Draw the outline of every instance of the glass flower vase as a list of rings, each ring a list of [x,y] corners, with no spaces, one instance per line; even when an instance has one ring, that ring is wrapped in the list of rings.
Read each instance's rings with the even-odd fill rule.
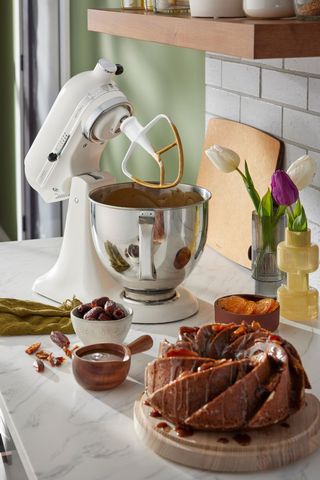
[[[255,210],[252,214],[252,268],[251,266],[252,276],[257,282],[281,282],[284,275],[282,271],[278,268],[277,259],[277,245],[284,239],[285,233],[285,225],[286,219],[284,215],[276,220],[274,217],[260,217]]]
[[[317,269],[319,265],[319,246],[311,243],[311,234],[310,229],[303,232],[297,232],[286,229],[285,240],[278,245],[277,258],[279,268],[287,273],[287,283],[279,288],[277,294],[280,305],[280,314],[284,317],[290,320],[300,321],[307,320],[316,320],[318,317],[318,307],[319,295],[316,289],[309,286],[309,274]]]

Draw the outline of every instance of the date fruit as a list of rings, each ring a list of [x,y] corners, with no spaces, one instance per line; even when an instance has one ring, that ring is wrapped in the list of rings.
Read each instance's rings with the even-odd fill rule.
[[[118,307],[114,309],[113,314],[114,319],[120,319],[125,317],[126,315],[124,311],[124,310],[119,307]]]
[[[110,300],[108,301],[107,301],[104,307],[105,312],[113,317],[112,316],[114,311],[116,307],[116,303],[114,301]]]
[[[127,313],[125,309],[107,296],[96,298],[90,303],[83,304],[76,308],[75,313],[80,317],[87,320],[96,320],[103,321],[118,320],[126,317]]]
[[[88,312],[92,307],[90,303],[86,303],[88,304],[82,304],[77,307],[77,309],[78,313],[82,316]]]
[[[33,362],[33,366],[36,371],[40,373],[42,373],[44,370],[45,366],[43,361],[39,359],[37,359]]]
[[[91,307],[95,307],[98,306],[103,308],[106,302],[109,301],[109,297],[99,297],[101,298],[97,298],[91,301]]]
[[[50,338],[55,344],[61,348],[68,347],[70,344],[68,337],[61,332],[59,331],[52,331],[50,334]]]
[[[84,316],[83,318],[89,320],[97,320],[99,316],[104,310],[102,307],[98,306],[91,308]]]

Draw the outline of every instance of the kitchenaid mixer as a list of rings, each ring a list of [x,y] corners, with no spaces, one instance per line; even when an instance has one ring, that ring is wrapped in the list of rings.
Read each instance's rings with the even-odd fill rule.
[[[105,234],[105,229],[113,229],[108,219],[104,218],[105,205],[99,206],[99,200],[95,196],[88,198],[91,192],[103,191],[116,182],[110,174],[99,170],[100,158],[107,142],[122,131],[132,142],[123,161],[123,172],[134,181],[134,186],[157,191],[169,190],[179,183],[183,173],[183,155],[181,142],[177,130],[168,117],[159,115],[144,127],[132,115],[133,110],[126,97],[118,88],[113,80],[113,76],[122,73],[123,68],[101,58],[93,71],[81,73],[70,79],[62,89],[25,159],[25,173],[30,184],[48,203],[70,198],[63,240],[58,259],[50,271],[37,279],[32,287],[34,291],[48,298],[60,302],[75,295],[82,301],[105,295],[130,303],[134,310],[136,323],[159,323],[178,320],[193,315],[198,309],[198,300],[182,287],[176,288],[187,276],[199,258],[205,244],[207,225],[207,204],[211,194],[205,190],[190,186],[189,190],[199,190],[201,200],[184,208],[172,209],[169,216],[165,213],[171,209],[140,208],[136,217],[137,227],[133,228],[131,237],[138,243],[140,254],[131,262],[127,262],[131,280],[135,277],[134,286],[131,295],[121,293],[119,282],[126,287],[116,271],[105,267],[112,263],[111,247],[115,253],[115,239],[102,238],[97,228],[97,216]],[[168,237],[180,240],[169,243],[178,247],[175,256],[183,248],[189,248],[188,268],[185,264],[167,275],[176,279],[167,287],[166,269],[156,265],[154,254],[155,246],[154,238],[155,218],[160,215],[166,218],[162,241],[161,264],[165,263]],[[159,168],[159,183],[146,182],[131,174],[128,168],[128,162],[137,145],[143,148],[156,163]],[[158,150],[154,150],[147,134],[160,121],[166,121],[174,133],[174,141]],[[162,154],[177,146],[179,164],[177,178],[172,182],[166,182]],[[114,207],[112,212],[114,225],[133,224],[127,221],[130,215],[120,221],[120,208]],[[170,227],[171,223],[180,225],[178,233]],[[124,257],[126,247],[122,244]],[[92,224],[93,237],[89,229]]]

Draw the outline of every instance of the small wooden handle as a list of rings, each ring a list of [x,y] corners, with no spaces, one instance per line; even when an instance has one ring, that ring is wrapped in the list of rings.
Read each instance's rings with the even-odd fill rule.
[[[130,349],[132,355],[135,354],[143,352],[151,348],[153,344],[153,340],[151,336],[149,335],[144,335],[139,337],[135,340],[126,346]]]

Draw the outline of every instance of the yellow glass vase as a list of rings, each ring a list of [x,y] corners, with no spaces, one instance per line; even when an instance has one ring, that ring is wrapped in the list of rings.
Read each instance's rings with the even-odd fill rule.
[[[311,234],[310,229],[303,232],[296,232],[286,229],[284,241],[278,244],[277,251],[277,261],[279,269],[287,273],[287,285],[283,285],[278,289],[277,294],[278,300],[280,304],[280,315],[288,319],[298,321],[309,320],[314,320],[318,318],[318,290],[309,286],[309,274],[317,269],[319,265],[319,249],[317,245],[311,243]]]

